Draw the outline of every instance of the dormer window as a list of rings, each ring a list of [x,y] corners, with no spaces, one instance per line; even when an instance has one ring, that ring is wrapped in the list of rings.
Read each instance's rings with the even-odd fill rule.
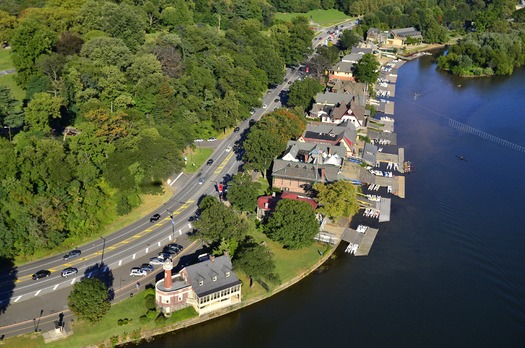
[[[228,270],[226,273],[226,277],[229,277],[230,276],[230,272]]]
[[[199,282],[199,286],[202,286],[203,285],[203,281],[201,279]]]
[[[212,280],[213,278],[213,281],[217,281],[217,276],[215,276],[217,275],[213,276]]]

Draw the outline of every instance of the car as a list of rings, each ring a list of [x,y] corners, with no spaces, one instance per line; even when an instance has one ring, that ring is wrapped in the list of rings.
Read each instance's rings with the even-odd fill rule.
[[[290,85],[292,84],[292,81],[290,81],[286,82]]]
[[[41,271],[37,271],[34,275],[33,273],[32,278],[33,280],[37,280],[42,278],[49,277],[51,273],[49,270],[39,270]]]
[[[250,114],[251,115],[253,115],[254,114],[256,110],[255,109],[251,109]]]
[[[150,218],[150,222],[153,222],[151,223],[158,221],[161,217],[161,215],[157,213],[153,215]]]
[[[204,177],[201,177],[200,179],[199,177],[198,184],[201,185],[205,182],[205,178]]]
[[[140,269],[146,272],[150,272],[154,271],[154,269],[153,265],[152,265],[148,263],[145,263],[141,265]]]
[[[256,123],[256,120],[252,119],[249,121],[249,125],[252,126]]]
[[[66,278],[71,275],[77,274],[78,273],[78,269],[73,267],[70,267],[65,269],[61,272],[61,276],[65,278]]]
[[[263,104],[262,107],[264,109],[268,108],[267,107],[267,104]]]
[[[159,256],[151,258],[150,257],[150,261],[149,264],[152,265],[162,265],[164,262],[164,258],[158,257]]]
[[[163,259],[164,260],[168,259],[172,259],[172,258],[175,253],[173,252],[165,251],[161,251],[163,252],[158,253],[158,257]]]
[[[289,80],[286,78],[284,78],[284,82],[287,82]]]
[[[130,276],[134,277],[135,276],[143,276],[147,275],[147,272],[143,270],[139,267],[133,267],[130,271]]]
[[[230,152],[232,150],[232,146],[227,146],[229,147],[226,147],[225,151],[228,152]]]
[[[281,99],[277,98],[273,101],[276,102],[280,102],[280,100]]]
[[[165,249],[174,251],[175,252],[178,254],[179,253],[183,250],[183,246],[179,244],[173,243],[172,243],[165,246]]]
[[[67,254],[63,256],[63,260],[69,260],[80,256],[81,254],[81,250],[73,250],[67,253]]]
[[[194,142],[204,142],[204,140],[200,138],[196,139],[195,138]]]
[[[210,138],[208,138],[207,141],[209,142],[213,142],[217,140],[216,138],[212,137]]]
[[[213,159],[209,159],[207,162],[207,165],[212,165],[213,163]]]
[[[234,130],[235,134],[236,133],[240,131],[240,127],[235,127]]]

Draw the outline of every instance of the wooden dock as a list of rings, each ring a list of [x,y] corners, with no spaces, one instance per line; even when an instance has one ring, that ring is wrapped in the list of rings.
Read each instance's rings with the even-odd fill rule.
[[[349,243],[359,245],[355,252],[355,256],[367,256],[369,253],[379,230],[374,228],[368,227],[365,233],[360,233],[355,230],[350,228],[346,228],[343,233],[341,239]]]

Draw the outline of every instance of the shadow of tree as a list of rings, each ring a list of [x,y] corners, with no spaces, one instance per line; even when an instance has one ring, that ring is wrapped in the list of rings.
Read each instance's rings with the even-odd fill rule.
[[[14,292],[15,284],[18,278],[16,273],[18,273],[17,268],[14,264],[13,260],[1,257],[0,260],[0,315],[5,314],[7,308],[10,304]]]
[[[88,267],[87,267],[84,273],[84,277],[89,278],[96,278],[100,280],[108,287],[109,291],[109,300],[111,301],[115,298],[114,285],[114,277],[113,273],[108,266],[103,263],[97,263]]]

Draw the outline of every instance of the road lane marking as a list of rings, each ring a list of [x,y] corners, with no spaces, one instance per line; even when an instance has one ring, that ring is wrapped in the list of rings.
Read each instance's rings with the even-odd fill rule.
[[[122,264],[122,260],[119,260],[118,266],[120,267]]]
[[[132,259],[135,260],[136,256],[136,254],[133,254]]]
[[[59,284],[57,284],[53,287],[53,291],[54,291],[58,288]]]
[[[19,301],[22,297],[22,296],[23,295],[19,296],[14,300],[15,303]]]
[[[38,290],[34,295],[34,296],[38,296],[41,291],[42,290]]]
[[[70,283],[72,286],[75,282],[76,278],[73,278],[71,282]]]
[[[147,254],[149,252],[149,248],[150,247],[146,248],[145,253]]]
[[[214,172],[214,174],[218,174],[223,170],[227,163],[231,158],[233,156],[234,152],[232,150],[226,157],[217,168]]]

